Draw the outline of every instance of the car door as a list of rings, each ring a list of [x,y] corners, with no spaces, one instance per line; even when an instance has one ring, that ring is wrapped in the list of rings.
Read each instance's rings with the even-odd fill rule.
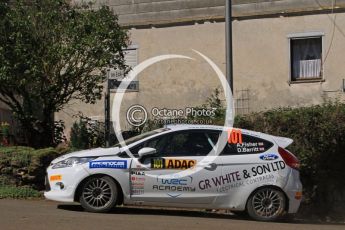
[[[219,187],[218,188],[219,196],[216,203],[220,208],[224,205],[235,208],[244,206],[243,205],[246,201],[241,199],[246,199],[255,188],[263,184],[273,184],[277,179],[269,173],[274,170],[278,170],[279,164],[279,154],[275,153],[275,148],[273,143],[258,136],[259,135],[254,135],[245,131],[235,130],[235,134],[240,136],[237,138],[232,138],[238,141],[234,142],[230,141],[230,136],[219,158],[222,162],[222,178],[231,178],[228,180],[220,180]],[[263,156],[267,155],[273,158],[269,160],[262,160]],[[276,167],[276,163],[272,166],[273,162],[278,162]],[[264,173],[266,169],[268,173]]]
[[[132,164],[131,171],[131,199],[137,201],[163,203],[182,204],[186,206],[190,204],[212,204],[217,195],[217,186],[211,186],[210,181],[206,178],[221,176],[221,167],[217,167],[220,163],[216,157],[205,157],[212,149],[219,133],[208,130],[185,130],[183,131],[178,131],[155,138],[148,141],[140,147],[151,147],[156,149],[157,153],[153,156],[141,160],[135,159]]]

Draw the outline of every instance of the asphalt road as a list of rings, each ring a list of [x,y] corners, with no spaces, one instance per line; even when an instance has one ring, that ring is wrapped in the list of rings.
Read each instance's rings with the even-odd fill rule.
[[[274,230],[272,229],[286,230],[307,229],[305,230],[320,229],[330,230],[335,229],[345,229],[345,224],[329,225],[311,223],[295,220],[291,222],[272,223],[258,222],[240,218],[230,214],[209,213],[201,211],[192,211],[172,209],[146,208],[121,207],[108,214],[97,214],[84,212],[79,204],[59,204],[54,202],[41,200],[0,200],[0,230],[24,229],[27,230],[60,230],[81,229],[114,230],[119,229],[123,230],[130,229],[146,230],[193,229],[202,230],[206,229],[219,230],[227,229],[242,230],[254,229],[257,230]]]

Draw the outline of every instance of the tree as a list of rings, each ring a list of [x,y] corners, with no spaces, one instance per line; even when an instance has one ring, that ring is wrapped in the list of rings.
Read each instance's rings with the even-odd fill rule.
[[[126,69],[122,50],[129,44],[128,32],[119,26],[117,16],[106,6],[102,6],[96,9],[91,5],[70,5],[68,0],[53,0],[11,1],[1,0],[0,7],[0,100],[9,106],[20,123],[31,146],[36,147],[50,146],[54,144],[54,113],[59,111],[71,100],[80,100],[87,103],[94,103],[101,98],[105,79],[105,68],[111,68]]]

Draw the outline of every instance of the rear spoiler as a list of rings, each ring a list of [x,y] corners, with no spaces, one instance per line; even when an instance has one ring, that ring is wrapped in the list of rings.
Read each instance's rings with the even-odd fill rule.
[[[276,136],[271,136],[274,141],[275,141],[277,145],[283,148],[285,148],[294,142],[293,141],[293,140],[289,138]]]

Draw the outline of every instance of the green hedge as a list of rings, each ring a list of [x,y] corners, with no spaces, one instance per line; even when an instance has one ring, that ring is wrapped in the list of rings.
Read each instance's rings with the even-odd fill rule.
[[[304,198],[301,213],[311,215],[322,217],[331,216],[337,219],[344,219],[345,211],[345,104],[337,103],[328,103],[321,105],[298,108],[282,108],[259,113],[255,113],[245,116],[237,116],[235,122],[235,127],[243,128],[263,132],[274,135],[288,137],[293,139],[294,143],[288,147],[301,161],[301,179],[304,186]],[[52,148],[37,150],[26,147],[9,147],[5,148],[0,148],[0,185],[24,186],[27,185],[39,190],[43,189],[45,170],[49,163],[62,152],[66,153],[66,149],[58,150]]]
[[[262,132],[274,135],[292,138],[295,142],[287,148],[299,157],[301,163],[301,179],[304,186],[305,199],[301,210],[317,216],[324,216],[329,215],[344,219],[345,209],[345,104],[337,103],[328,103],[321,105],[298,108],[284,108],[237,117],[234,125],[238,127]]]
[[[8,186],[13,187],[24,186],[28,186],[33,188],[37,190],[44,190],[44,180],[46,169],[52,160],[61,154],[54,148],[50,148],[35,150],[31,148],[27,147],[2,147],[0,150],[0,187]]]
[[[1,187],[0,185],[0,199],[7,198],[12,198],[17,199],[24,198],[41,197],[41,193],[40,193],[36,190],[28,186],[17,187],[15,186],[2,185]]]

